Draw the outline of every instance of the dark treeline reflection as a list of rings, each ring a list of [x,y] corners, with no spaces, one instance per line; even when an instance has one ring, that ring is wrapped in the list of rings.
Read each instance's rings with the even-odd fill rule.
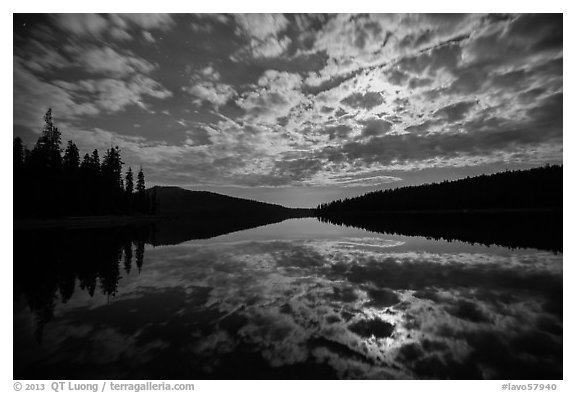
[[[201,220],[170,218],[158,221],[154,225],[153,237],[151,237],[150,242],[153,246],[172,245],[180,244],[189,240],[200,239],[207,239],[223,235],[234,232],[245,230],[284,221],[286,217],[235,217],[209,220],[205,219]]]
[[[375,232],[413,236],[421,236],[438,240],[441,239],[449,241],[458,240],[474,244],[495,245],[513,248],[534,248],[556,252],[562,252],[563,247],[562,224],[562,212],[518,212],[510,211],[496,212],[421,212],[412,214],[406,213],[351,212],[336,214],[327,217],[319,216],[318,219],[323,222],[360,228]]]
[[[43,326],[53,318],[56,302],[60,301],[66,303],[72,296],[76,290],[86,291],[91,297],[98,293],[108,296],[115,296],[119,286],[119,280],[130,274],[138,273],[143,269],[145,245],[149,244],[154,246],[178,244],[189,240],[204,239],[282,221],[282,218],[272,219],[245,219],[213,220],[169,219],[141,226],[93,229],[14,231],[14,290],[16,299],[24,299],[36,318],[36,338],[41,341]]]
[[[143,268],[145,244],[151,236],[152,227],[140,227],[136,228],[116,228],[81,230],[14,231],[14,291],[15,299],[24,299],[36,318],[36,338],[41,341],[43,326],[52,319],[56,303],[60,301],[66,303],[72,296],[76,290],[86,291],[90,296],[100,293],[107,296],[115,296],[118,290],[118,281],[125,275],[137,273]]]
[[[377,232],[426,237],[451,241],[456,240],[487,245],[498,245],[513,248],[535,248],[557,252],[562,251],[562,214],[563,166],[547,166],[517,171],[507,171],[489,175],[484,175],[451,181],[390,189],[372,192],[354,198],[350,198],[319,205],[315,212],[320,221],[336,224],[357,227]]]

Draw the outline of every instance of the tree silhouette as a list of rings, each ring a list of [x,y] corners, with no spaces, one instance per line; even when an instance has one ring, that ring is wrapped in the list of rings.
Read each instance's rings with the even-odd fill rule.
[[[107,150],[102,161],[101,169],[103,178],[106,183],[106,186],[115,191],[121,191],[123,188],[122,171],[122,167],[123,163],[120,157],[120,150],[118,146],[116,146]]]
[[[20,173],[24,167],[25,157],[25,148],[22,139],[19,137],[15,137],[13,144],[13,165],[15,173]]]
[[[133,195],[134,187],[134,182],[133,173],[131,167],[129,167],[125,177],[125,190],[126,194],[125,199],[126,209],[128,213],[132,213],[133,212],[134,204],[134,193]]]
[[[132,261],[132,257],[133,253],[132,248],[132,243],[129,239],[124,245],[124,268],[127,274],[129,274],[131,269]]]
[[[78,170],[80,166],[80,156],[79,151],[76,145],[70,140],[67,144],[63,159],[63,166],[65,171],[69,174],[75,174]]]
[[[100,172],[100,160],[99,156],[98,151],[97,149],[94,149],[93,153],[92,151],[91,160],[92,166],[95,172],[98,173]]]
[[[134,190],[133,173],[131,167],[129,167],[125,178],[125,190],[129,197],[131,197]]]
[[[145,247],[145,243],[144,241],[139,239],[135,242],[136,248],[136,265],[138,269],[138,272],[141,273],[142,268],[144,260]]]
[[[56,304],[59,300],[64,303],[69,300],[77,289],[85,291],[92,297],[98,292],[112,297],[118,292],[119,282],[122,278],[120,271],[122,265],[129,274],[133,258],[133,244],[138,243],[138,270],[143,268],[145,245],[153,228],[127,227],[108,229],[84,229],[73,231],[55,229],[48,231],[15,231],[14,236],[14,272],[13,276],[15,297],[23,298],[34,315],[36,328],[35,334],[36,340],[41,341],[43,327],[53,319]],[[77,263],[81,259],[83,263]]]
[[[80,169],[83,171],[88,171],[91,165],[92,161],[91,157],[87,152],[84,156],[80,166]]]
[[[73,141],[68,141],[63,155],[60,147],[62,134],[54,124],[52,110],[48,109],[44,117],[44,126],[41,134],[31,152],[26,149],[21,138],[17,137],[13,141],[14,201],[14,216],[18,218],[25,217],[58,217],[80,215],[131,214],[146,212],[144,174],[140,169],[136,186],[138,203],[133,202],[134,181],[131,167],[126,174],[126,191],[124,188],[123,163],[119,146],[109,147],[101,162],[98,150],[94,149],[92,154],[85,154],[80,163],[80,150]]]
[[[145,186],[145,180],[143,170],[141,167],[137,175],[137,182],[136,186],[137,194],[137,201],[138,209],[143,212],[148,212],[148,208],[146,203]]]
[[[14,176],[13,180],[14,192],[14,213],[17,217],[25,209],[27,202],[24,198],[28,195],[27,188],[27,177],[25,173],[26,151],[21,138],[18,137],[14,139],[13,146],[13,170]]]
[[[60,145],[61,143],[61,134],[57,127],[54,126],[52,114],[52,110],[49,108],[44,117],[45,124],[41,136],[40,136],[32,153],[32,157],[36,162],[37,167],[45,171],[56,172],[60,170],[62,162]]]
[[[140,169],[137,176],[137,183],[136,188],[139,195],[143,196],[143,195],[145,191],[145,179],[144,175],[143,170],[141,167]]]

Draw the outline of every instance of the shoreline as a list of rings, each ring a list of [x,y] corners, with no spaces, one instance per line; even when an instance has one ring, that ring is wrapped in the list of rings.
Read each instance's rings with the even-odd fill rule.
[[[89,229],[110,228],[153,223],[166,218],[161,216],[86,216],[84,217],[75,217],[57,218],[39,219],[35,218],[31,219],[13,219],[13,230],[31,230],[54,229]]]
[[[73,229],[93,229],[121,227],[150,224],[162,221],[195,219],[190,216],[160,216],[149,215],[145,216],[95,216],[73,217],[40,219],[36,218],[28,219],[13,219],[13,230]],[[546,208],[542,209],[471,209],[449,210],[414,210],[392,211],[373,211],[365,210],[359,211],[323,212],[319,214],[312,209],[293,209],[293,214],[286,215],[285,219],[311,217],[347,217],[354,216],[358,218],[368,216],[374,217],[395,216],[421,216],[419,217],[438,215],[465,215],[518,214],[541,214],[546,213],[561,214],[563,209],[553,209]],[[238,219],[238,217],[226,217],[223,219]],[[216,221],[219,219],[214,217],[210,219]]]
[[[423,215],[446,214],[520,214],[543,213],[562,213],[564,209],[558,208],[530,208],[528,209],[455,209],[433,210],[399,210],[395,211],[389,210],[356,210],[328,211],[322,211],[321,209],[319,216],[357,215]]]
[[[208,220],[213,221],[228,220],[237,221],[235,220],[249,221],[249,217],[238,215],[228,215],[222,216],[205,217],[203,216],[183,215],[179,216],[171,215],[122,216],[92,216],[49,218],[37,218],[13,219],[13,231],[26,230],[70,229],[95,229],[134,226],[150,224],[156,223],[162,221],[204,221]],[[312,209],[300,209],[286,208],[290,210],[281,215],[284,219],[308,217],[314,217],[314,213]]]

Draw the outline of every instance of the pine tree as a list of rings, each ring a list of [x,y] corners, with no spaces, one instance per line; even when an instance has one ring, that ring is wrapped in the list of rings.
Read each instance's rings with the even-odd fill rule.
[[[100,163],[99,154],[97,149],[94,149],[91,156],[91,166],[93,170],[97,173],[101,172],[100,171]]]
[[[76,145],[70,140],[67,145],[67,147],[64,154],[63,161],[64,170],[69,174],[73,174],[77,172],[80,166],[80,156],[79,151]]]
[[[101,170],[103,178],[106,183],[107,187],[109,187],[113,190],[119,190],[123,189],[122,172],[122,167],[123,163],[120,157],[120,150],[118,146],[111,148],[107,150],[102,161]]]
[[[18,137],[13,140],[13,185],[14,201],[13,199],[14,212],[15,218],[23,215],[27,201],[28,194],[26,189],[27,183],[26,175],[24,169],[26,152],[21,138]]]
[[[145,180],[143,170],[141,167],[140,169],[137,176],[137,183],[136,188],[139,195],[143,196],[145,191]]]
[[[134,190],[133,173],[131,167],[129,167],[125,178],[126,182],[125,183],[125,187],[126,193],[130,196],[131,196]]]
[[[91,166],[92,162],[92,159],[88,153],[87,152],[84,156],[81,164],[80,167],[83,172],[85,171],[87,172]]]
[[[14,173],[19,172],[23,168],[25,160],[25,149],[21,137],[16,137],[13,142],[13,169]]]
[[[137,210],[141,211],[142,212],[147,212],[146,200],[145,195],[145,180],[143,170],[141,167],[137,175],[137,181],[136,185],[137,195]]]
[[[54,126],[52,114],[52,110],[49,108],[44,117],[45,124],[42,133],[37,142],[32,155],[35,156],[36,165],[37,165],[43,170],[48,170],[53,172],[58,171],[61,167],[62,162],[60,145],[61,143],[61,134],[57,127]]]

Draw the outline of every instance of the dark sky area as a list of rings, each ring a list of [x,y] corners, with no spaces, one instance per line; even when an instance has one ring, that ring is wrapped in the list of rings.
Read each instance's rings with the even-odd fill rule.
[[[176,185],[191,189],[203,189],[292,206],[313,206],[320,202],[379,189],[562,162],[563,142],[563,15],[399,14],[344,15],[250,14],[221,15],[213,14],[86,14],[14,15],[14,136],[21,136],[30,148],[42,130],[43,114],[52,106],[56,123],[63,134],[63,141],[75,140],[82,153],[119,145],[126,165],[145,168],[148,185]]]

